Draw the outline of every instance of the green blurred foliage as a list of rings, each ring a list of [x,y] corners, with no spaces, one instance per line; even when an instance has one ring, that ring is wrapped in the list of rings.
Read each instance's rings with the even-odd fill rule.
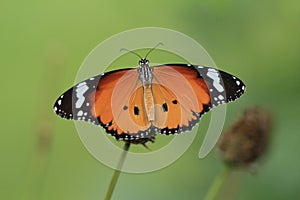
[[[170,28],[187,34],[203,45],[220,68],[233,73],[240,77],[248,86],[245,96],[228,106],[226,127],[245,109],[253,105],[261,105],[272,111],[275,119],[271,146],[265,159],[259,165],[257,174],[238,172],[233,175],[222,192],[225,197],[247,200],[258,199],[299,199],[300,178],[299,141],[299,101],[300,95],[296,92],[299,87],[300,39],[300,2],[291,0],[239,1],[235,0],[223,1],[170,0],[162,1],[35,1],[14,1],[2,0],[0,4],[1,106],[1,143],[0,147],[1,165],[0,177],[1,199],[96,199],[103,199],[113,171],[93,158],[82,144],[77,134],[73,123],[58,118],[52,111],[52,106],[56,98],[66,89],[72,85],[78,69],[87,54],[99,43],[112,35],[132,28],[152,26]],[[121,174],[113,199],[202,199],[213,179],[223,165],[215,151],[203,160],[199,160],[197,156],[203,135],[198,135],[193,144],[181,158],[169,167],[152,173],[142,174]]]

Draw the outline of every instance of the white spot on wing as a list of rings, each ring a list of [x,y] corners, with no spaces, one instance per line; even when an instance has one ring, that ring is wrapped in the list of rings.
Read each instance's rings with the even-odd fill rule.
[[[218,96],[219,100],[224,100],[224,99],[223,95],[220,95]]]
[[[78,84],[77,87],[78,88],[84,85],[86,85],[86,82],[82,82]]]
[[[217,70],[210,68],[209,67],[207,74],[207,76],[211,78],[213,81],[213,85],[218,91],[219,92],[223,92],[224,90],[223,86],[220,84],[220,80],[219,73]]]
[[[79,112],[78,110],[77,116],[82,116],[83,115],[83,111],[81,109]]]
[[[84,102],[85,99],[84,94],[88,89],[88,87],[85,82],[80,83],[77,87],[76,92],[76,96],[78,99],[76,102],[75,106],[76,108],[80,108]]]
[[[240,85],[240,81],[238,80],[236,80],[236,84],[239,86]]]
[[[54,111],[56,112],[57,111],[57,107],[54,107]]]
[[[218,72],[216,69],[210,68],[207,70],[210,72]]]
[[[58,101],[58,105],[61,105],[61,101],[62,102],[60,98]]]

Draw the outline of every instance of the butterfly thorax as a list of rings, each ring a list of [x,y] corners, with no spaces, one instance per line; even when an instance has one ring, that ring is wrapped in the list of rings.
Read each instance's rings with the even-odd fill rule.
[[[139,78],[142,83],[144,95],[144,104],[146,111],[147,116],[149,121],[154,121],[154,101],[151,86],[152,85],[153,73],[152,75],[153,68],[149,66],[149,61],[146,59],[141,59],[139,62],[139,66],[138,70],[139,74]]]
[[[149,61],[146,59],[141,59],[139,62],[139,66],[138,70],[139,74],[139,78],[141,81],[143,85],[143,87],[149,86],[149,85],[151,86],[153,76],[152,73],[153,70],[152,67],[149,66]]]

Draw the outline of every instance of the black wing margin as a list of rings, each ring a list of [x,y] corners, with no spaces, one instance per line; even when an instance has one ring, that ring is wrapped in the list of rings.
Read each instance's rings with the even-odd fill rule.
[[[211,99],[210,106],[211,108],[217,106],[217,105],[227,103],[233,101],[237,99],[245,92],[246,88],[246,87],[242,80],[238,78],[235,76],[223,71],[213,68],[201,66],[197,66],[193,65],[193,68],[197,70],[199,74],[205,81],[208,86],[210,94]]]
[[[90,94],[96,91],[98,86],[99,80],[105,75],[103,74],[93,77],[88,79],[77,84],[73,87],[68,90],[59,97],[56,101],[53,108],[55,113],[61,117],[66,119],[75,120],[82,120],[90,122],[99,125],[98,120],[94,117],[92,115],[91,111],[91,107],[93,104],[89,98]]]

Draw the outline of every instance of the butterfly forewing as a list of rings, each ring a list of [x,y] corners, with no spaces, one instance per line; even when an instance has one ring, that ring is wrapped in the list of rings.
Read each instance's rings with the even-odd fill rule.
[[[54,110],[57,114],[63,118],[77,120],[84,120],[95,124],[99,124],[94,112],[93,108],[94,104],[94,99],[93,95],[97,88],[99,81],[102,77],[102,74],[97,76],[93,77],[82,82],[81,82],[68,90],[58,98],[54,105]]]
[[[215,106],[233,101],[240,97],[245,91],[246,88],[244,83],[238,78],[226,72],[212,68],[201,66],[193,66],[199,73],[199,74],[203,79],[206,83],[208,88],[209,88],[209,93],[211,98],[210,107],[215,107]]]

